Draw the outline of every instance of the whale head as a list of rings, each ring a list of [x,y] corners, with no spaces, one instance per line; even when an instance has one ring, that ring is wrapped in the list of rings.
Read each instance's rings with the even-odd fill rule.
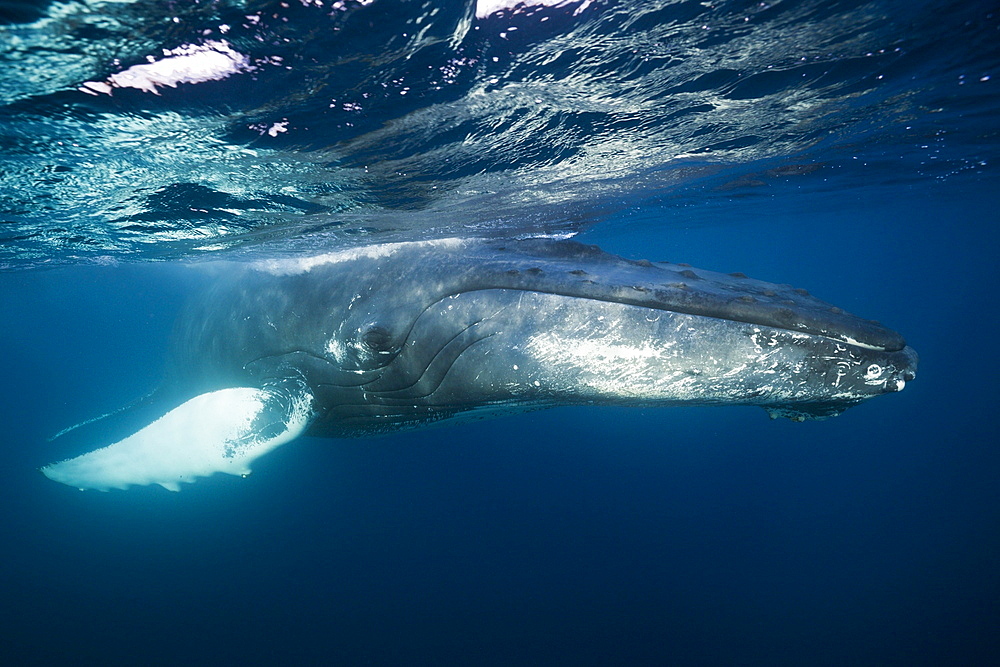
[[[915,376],[917,356],[899,334],[875,322],[852,315],[792,287],[670,263],[628,260],[573,241],[539,239],[498,241],[458,239],[381,245],[306,259],[278,260],[257,265],[187,318],[194,323],[180,345],[189,354],[212,357],[215,367],[201,363],[197,368],[216,377],[251,371],[264,384],[294,375],[311,387],[318,411],[309,433],[333,436],[363,435],[421,426],[457,417],[471,418],[565,404],[692,405],[748,404],[797,420],[833,416],[873,396],[900,391]],[[202,321],[224,312],[207,337]]]

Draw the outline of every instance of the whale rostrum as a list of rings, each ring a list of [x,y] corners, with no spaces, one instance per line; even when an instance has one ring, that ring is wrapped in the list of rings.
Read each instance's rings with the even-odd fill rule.
[[[300,435],[355,437],[561,405],[598,404],[661,406],[741,404],[762,406],[772,415],[800,420],[831,417],[872,396],[899,391],[916,375],[917,355],[899,334],[874,321],[859,318],[793,287],[671,263],[629,260],[574,241],[543,239],[510,240],[445,239],[364,246],[322,255],[233,264],[182,312],[175,329],[166,384],[177,399],[150,424],[113,444],[41,469],[48,478],[83,489],[108,489],[155,483],[172,490],[214,472],[247,475],[254,460]]]

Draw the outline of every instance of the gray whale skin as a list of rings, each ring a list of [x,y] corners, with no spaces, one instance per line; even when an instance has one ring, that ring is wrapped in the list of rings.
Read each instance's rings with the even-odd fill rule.
[[[182,398],[148,426],[112,445],[42,468],[48,478],[82,489],[108,489],[155,483],[170,489],[217,472],[246,475],[255,459],[302,434],[330,437],[366,436],[434,424],[569,404],[660,405],[757,404],[772,414],[797,420],[831,417],[872,396],[899,391],[915,376],[917,356],[900,335],[878,323],[853,316],[792,287],[675,264],[628,260],[576,242],[544,239],[512,240],[448,239],[367,246],[314,257],[274,260],[233,266],[182,314],[177,324],[167,384]]]

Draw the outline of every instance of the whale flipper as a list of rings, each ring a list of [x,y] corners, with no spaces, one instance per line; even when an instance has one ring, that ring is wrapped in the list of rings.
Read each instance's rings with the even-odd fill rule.
[[[180,484],[219,472],[235,475],[248,475],[253,461],[277,447],[299,436],[311,420],[312,396],[304,391],[291,394],[283,390],[237,387],[210,392],[194,397],[129,437],[108,446],[77,457],[43,467],[40,471],[52,480],[82,489],[107,490],[113,488],[124,489],[132,485],[158,484],[171,491],[180,491]]]

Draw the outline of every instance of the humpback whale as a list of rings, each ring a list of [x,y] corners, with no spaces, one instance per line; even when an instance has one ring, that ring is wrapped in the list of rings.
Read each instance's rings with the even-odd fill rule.
[[[743,404],[764,407],[771,415],[800,420],[831,417],[873,396],[899,391],[916,375],[917,355],[899,334],[878,323],[855,316],[792,287],[670,263],[629,260],[574,241],[545,239],[506,240],[445,239],[365,246],[317,256],[237,263],[183,311],[174,331],[167,382],[177,399],[158,419],[115,443],[41,469],[48,478],[82,489],[109,489],[156,483],[171,490],[217,472],[246,476],[256,458],[299,436],[354,437],[568,404],[608,404],[649,406]]]

